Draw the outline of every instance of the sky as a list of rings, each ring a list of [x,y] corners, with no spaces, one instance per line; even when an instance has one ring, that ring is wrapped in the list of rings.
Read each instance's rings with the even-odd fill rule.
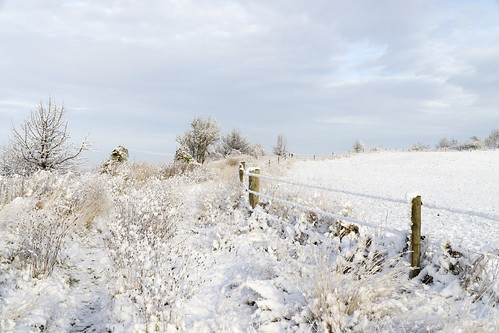
[[[487,137],[493,129],[499,129],[499,0],[416,0],[412,1],[372,0],[195,0],[0,0],[0,146],[8,144],[12,126],[19,127],[40,102],[51,98],[68,109],[66,117],[72,142],[78,144],[88,134],[94,150],[84,153],[90,164],[98,164],[107,158],[114,147],[122,145],[128,148],[132,161],[170,162],[179,144],[174,139],[186,131],[196,116],[216,118],[226,135],[235,127],[253,143],[262,143],[270,154],[279,134],[285,135],[290,152],[306,155],[324,155],[347,152],[358,138],[368,147],[406,149],[419,142],[434,146],[443,136],[463,141],[472,136]]]

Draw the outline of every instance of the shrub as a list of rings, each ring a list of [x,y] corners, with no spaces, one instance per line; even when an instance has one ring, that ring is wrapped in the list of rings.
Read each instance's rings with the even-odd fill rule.
[[[195,162],[194,158],[190,155],[189,150],[184,146],[180,146],[176,151],[174,157],[174,161],[177,162],[191,163]]]
[[[122,146],[117,146],[119,147],[114,148],[108,160],[104,162],[101,168],[101,173],[115,174],[117,169],[118,168],[120,164],[124,163],[128,160],[129,154],[128,149]]]
[[[489,136],[485,141],[485,144],[487,147],[492,149],[499,148],[499,129],[497,130],[493,130]]]
[[[461,149],[466,150],[477,150],[485,148],[485,144],[483,140],[476,136],[473,136],[461,146]]]
[[[351,252],[338,256],[331,267],[326,256],[319,265],[317,275],[314,281],[308,307],[312,314],[311,322],[327,332],[363,331],[378,330],[384,321],[390,330],[394,328],[389,326],[396,320],[401,320],[405,315],[401,307],[404,296],[402,291],[411,288],[411,283],[407,279],[409,272],[409,265],[399,256],[392,258],[387,258],[383,252],[378,252],[370,238],[366,238]],[[391,302],[385,302],[388,298]]]
[[[408,150],[413,151],[428,151],[430,149],[430,145],[424,144],[420,142],[419,142],[415,144]]]
[[[46,277],[51,274],[57,261],[59,253],[63,248],[65,244],[65,238],[71,226],[70,220],[66,219],[60,211],[52,210],[46,211],[37,211],[30,213],[26,221],[22,224],[23,228],[21,236],[23,238],[22,245],[19,251],[23,268],[28,269],[32,277],[37,278]]]

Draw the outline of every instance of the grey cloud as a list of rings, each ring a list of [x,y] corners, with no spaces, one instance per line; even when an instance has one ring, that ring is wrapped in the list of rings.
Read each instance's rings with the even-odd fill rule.
[[[170,136],[147,136],[144,127],[155,133],[183,133],[193,115],[208,114],[217,117],[227,131],[235,127],[271,148],[277,132],[288,133],[288,143],[299,142],[292,137],[308,138],[303,145],[311,150],[332,150],[328,145],[321,146],[315,139],[337,141],[336,152],[352,136],[358,136],[345,120],[376,120],[371,130],[365,125],[361,133],[378,141],[396,142],[400,132],[415,142],[433,139],[444,124],[460,132],[472,109],[477,115],[476,126],[468,131],[483,131],[484,119],[497,119],[493,110],[499,99],[494,93],[499,89],[497,60],[499,36],[498,9],[494,2],[478,1],[471,5],[446,1],[291,1],[104,1],[21,1],[6,1],[0,9],[0,41],[3,46],[0,67],[3,78],[0,88],[0,113],[30,111],[21,105],[5,106],[6,101],[15,100],[24,105],[36,103],[50,94],[65,101],[78,123],[76,127],[90,126],[97,145],[106,145],[100,140],[124,140],[137,132],[136,150],[171,153],[176,147]],[[333,122],[317,123],[317,119],[344,120],[341,129]],[[419,123],[425,131],[405,127],[409,120]],[[104,124],[118,122],[119,130]]]

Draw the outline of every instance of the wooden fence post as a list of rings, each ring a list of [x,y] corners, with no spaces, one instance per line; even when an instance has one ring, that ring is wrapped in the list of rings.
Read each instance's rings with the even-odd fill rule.
[[[258,177],[254,177],[250,175],[249,178],[249,190],[255,192],[260,192],[260,188],[259,179]],[[249,193],[249,202],[252,208],[254,209],[259,203],[259,196],[252,193]],[[260,169],[258,168],[254,168],[256,169],[250,170],[250,173],[256,174],[260,175]]]
[[[239,172],[240,182],[243,183],[244,178],[245,162],[243,161],[241,161],[239,165]]]
[[[421,204],[422,206],[421,196],[416,196],[412,201],[411,219],[412,223],[411,232],[411,265],[412,269],[410,273],[410,278],[416,277],[420,272],[420,254],[421,232]]]

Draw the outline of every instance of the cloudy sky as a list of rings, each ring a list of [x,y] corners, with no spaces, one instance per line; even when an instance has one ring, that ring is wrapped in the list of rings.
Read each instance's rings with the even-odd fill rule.
[[[40,101],[51,97],[68,108],[69,130],[75,143],[88,133],[96,151],[85,154],[93,164],[104,160],[116,145],[125,145],[135,160],[169,162],[177,146],[175,136],[184,132],[195,116],[210,116],[217,119],[226,134],[235,126],[255,143],[262,143],[270,152],[278,134],[286,135],[290,150],[300,154],[325,154],[347,152],[358,137],[369,147],[408,148],[418,141],[434,145],[443,137],[453,137],[462,142],[473,135],[484,137],[499,126],[499,0],[417,0],[411,1],[373,0],[146,0],[0,0],[0,145],[6,145],[13,124],[18,125]]]

